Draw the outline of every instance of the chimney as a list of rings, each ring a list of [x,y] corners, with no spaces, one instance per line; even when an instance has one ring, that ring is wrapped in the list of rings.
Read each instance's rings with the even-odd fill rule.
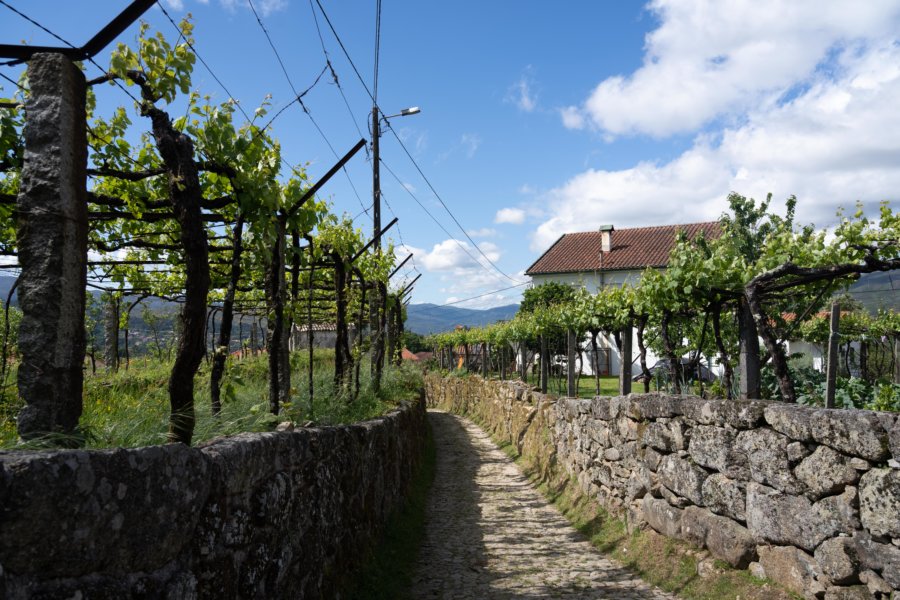
[[[601,252],[610,252],[612,245],[612,233],[614,229],[613,225],[602,225],[599,227],[599,231],[601,234]]]

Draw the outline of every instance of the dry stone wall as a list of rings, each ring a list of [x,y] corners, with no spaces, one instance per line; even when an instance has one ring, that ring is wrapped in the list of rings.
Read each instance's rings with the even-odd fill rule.
[[[241,435],[215,440],[197,449],[179,445],[97,451],[0,452],[0,599],[225,598],[335,598],[346,575],[357,565],[380,533],[390,514],[400,505],[423,452],[426,428],[424,401],[418,401],[377,419],[347,426],[300,429],[293,431]]]
[[[900,418],[894,413],[819,409],[761,401],[727,401],[653,394],[557,400],[529,389],[521,383],[431,375],[426,382],[428,404],[474,417],[495,435],[548,470],[558,465],[576,479],[580,488],[635,527],[648,526],[665,535],[689,541],[734,566],[765,576],[808,598],[860,598],[900,596],[900,462]]]

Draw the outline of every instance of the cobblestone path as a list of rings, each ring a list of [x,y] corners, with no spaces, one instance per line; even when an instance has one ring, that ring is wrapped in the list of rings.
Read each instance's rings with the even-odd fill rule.
[[[427,530],[413,582],[412,597],[417,599],[488,600],[519,600],[552,598],[575,599],[627,599],[674,598],[636,578],[633,574],[606,558],[569,524],[567,520],[534,489],[518,468],[490,439],[481,429],[466,419],[443,412],[430,411],[428,417],[432,426],[437,450],[436,476],[428,502]]]

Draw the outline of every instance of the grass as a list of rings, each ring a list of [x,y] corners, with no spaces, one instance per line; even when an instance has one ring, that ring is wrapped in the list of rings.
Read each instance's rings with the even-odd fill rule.
[[[282,421],[304,422],[310,420],[318,424],[333,424],[359,421],[382,414],[403,400],[414,399],[421,384],[421,376],[415,369],[407,366],[385,369],[381,397],[376,397],[371,386],[368,363],[362,365],[360,395],[351,402],[345,394],[336,392],[333,380],[333,351],[318,349],[314,355],[314,395],[310,406],[307,380],[308,354],[304,351],[291,355],[292,375],[291,402],[285,403],[279,416],[269,413],[267,390],[268,356],[258,356],[241,359],[230,358],[222,385],[222,412],[213,417],[210,406],[209,363],[202,363],[195,380],[195,400],[196,422],[193,442],[198,443],[220,436],[249,431],[268,431]],[[171,363],[144,358],[131,361],[128,371],[122,368],[116,373],[85,374],[83,410],[79,425],[81,437],[73,441],[89,448],[132,447],[165,443],[170,413],[167,386]],[[32,442],[18,442],[14,418],[19,408],[14,386],[6,390],[8,398],[0,401],[0,449],[21,449],[46,446],[57,439]]]
[[[425,536],[427,496],[435,475],[436,450],[429,425],[422,463],[412,482],[406,504],[389,521],[385,528],[384,537],[368,556],[361,571],[354,577],[346,592],[346,597],[350,600],[408,600],[419,549]]]

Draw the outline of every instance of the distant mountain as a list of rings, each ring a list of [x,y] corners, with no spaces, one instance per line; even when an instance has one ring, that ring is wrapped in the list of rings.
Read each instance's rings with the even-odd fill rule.
[[[451,306],[442,306],[424,303],[426,304],[410,304],[407,308],[407,320],[404,326],[407,330],[424,335],[453,330],[457,325],[461,325],[470,327],[490,324],[498,321],[512,319],[520,306],[516,304],[481,310],[469,309]]]

